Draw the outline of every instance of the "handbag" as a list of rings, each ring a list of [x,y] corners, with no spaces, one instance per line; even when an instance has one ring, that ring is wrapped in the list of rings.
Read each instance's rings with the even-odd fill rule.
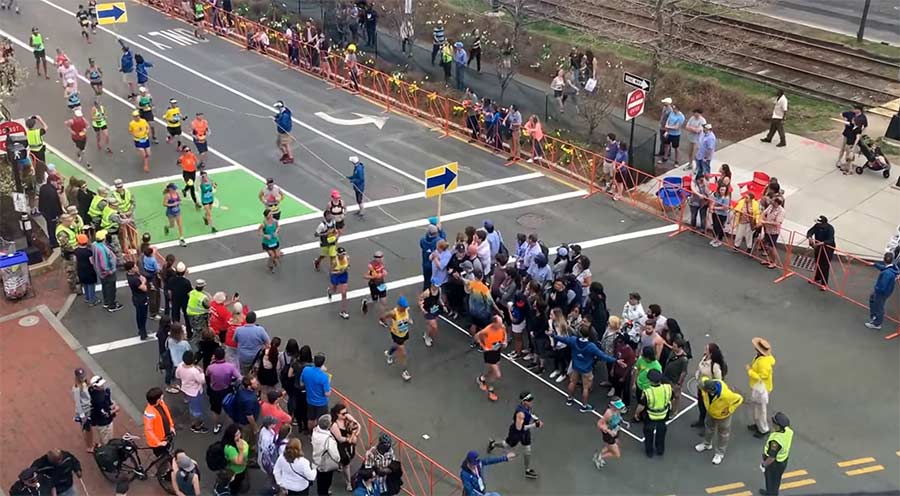
[[[594,78],[589,78],[586,82],[584,86],[585,91],[589,92],[593,92],[596,88],[597,84],[597,80]]]

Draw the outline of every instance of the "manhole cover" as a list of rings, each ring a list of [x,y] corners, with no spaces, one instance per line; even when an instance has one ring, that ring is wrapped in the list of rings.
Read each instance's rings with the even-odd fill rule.
[[[22,318],[18,321],[19,325],[23,327],[31,327],[37,325],[41,320],[36,316],[30,315]]]
[[[544,217],[538,214],[528,213],[530,214],[525,214],[517,218],[516,221],[518,224],[526,228],[532,229],[536,229],[542,225],[544,221]]]
[[[813,258],[807,256],[799,255],[795,255],[791,263],[791,266],[808,271],[812,271],[814,267],[815,263]]]

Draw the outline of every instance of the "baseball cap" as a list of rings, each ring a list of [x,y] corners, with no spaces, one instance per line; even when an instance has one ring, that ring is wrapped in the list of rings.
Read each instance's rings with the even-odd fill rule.
[[[84,378],[86,374],[84,369],[82,368],[75,368],[74,373],[75,377],[80,378]]]
[[[271,178],[267,178],[266,181],[267,184],[273,184],[275,182],[273,178],[269,177]]]
[[[522,401],[533,401],[534,397],[532,393],[528,391],[523,391],[519,396],[519,400]]]
[[[197,279],[194,284],[197,287],[205,287],[206,285],[206,281],[203,279]]]
[[[439,222],[439,218],[435,216],[431,217],[429,217],[428,220],[429,224],[434,225],[436,226]]]
[[[647,375],[647,378],[652,382],[661,382],[663,378],[664,377],[662,373],[657,370],[650,370]]]
[[[662,98],[661,103],[666,104],[672,104],[673,102],[672,98],[668,97],[667,97],[663,99]]]
[[[336,252],[339,254],[346,254],[346,248],[344,247],[338,247]]]
[[[816,222],[821,223],[827,223],[828,221],[827,217],[823,216],[825,215],[820,215],[816,220]]]
[[[107,382],[100,376],[96,375],[91,378],[89,385],[93,387],[100,387],[104,386]]]
[[[147,88],[143,86],[140,86],[138,89],[139,92],[143,93],[147,92]]]
[[[277,109],[279,109],[284,107],[284,105],[283,101],[279,101],[281,100],[277,101],[272,105]]]
[[[704,124],[703,129],[708,129],[706,130],[712,129],[713,125],[709,123],[705,123],[707,124]]]
[[[466,457],[466,461],[470,463],[477,463],[479,459],[478,451],[472,450],[467,453]]]
[[[116,188],[123,187],[124,184],[122,179],[118,178],[114,180],[114,185]]]
[[[429,224],[426,230],[428,234],[434,235],[438,234],[438,230],[436,226],[431,224]]]
[[[173,105],[178,103],[176,99],[172,98],[169,101],[170,104],[174,104]]]
[[[352,156],[348,157],[349,162],[354,163],[354,164],[359,162],[359,158],[356,156]]]
[[[376,251],[373,256],[375,258],[383,258],[384,255],[382,251]]]
[[[102,241],[106,239],[107,235],[107,231],[102,229],[95,233],[95,239],[98,240]]]
[[[177,262],[175,266],[175,271],[178,273],[182,273],[186,272],[186,265],[182,262]]]
[[[81,233],[76,235],[76,240],[79,245],[86,245],[88,242],[88,238],[86,234]]]
[[[333,189],[331,192],[331,198],[334,199],[338,199],[341,197],[340,193],[337,189]]]
[[[139,116],[140,114],[141,113],[137,110],[133,110],[132,115],[133,116]]]
[[[408,304],[407,300],[404,296],[400,296],[397,301],[397,306],[401,308],[408,308]]]
[[[83,117],[83,113],[81,109],[80,108],[76,108],[73,112],[76,117]]]

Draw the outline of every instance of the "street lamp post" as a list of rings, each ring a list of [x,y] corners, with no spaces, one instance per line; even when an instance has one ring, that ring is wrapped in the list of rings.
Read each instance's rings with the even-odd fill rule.
[[[867,18],[870,7],[871,0],[865,0],[860,20],[859,28],[857,34],[857,41],[862,42],[863,40],[866,22],[867,22]]]

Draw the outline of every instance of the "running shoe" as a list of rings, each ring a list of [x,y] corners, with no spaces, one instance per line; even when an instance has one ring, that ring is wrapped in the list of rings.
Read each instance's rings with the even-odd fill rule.
[[[530,468],[525,470],[525,477],[529,479],[537,479],[538,477],[538,473],[533,469]]]
[[[615,390],[611,388],[608,392],[606,396],[611,398],[611,397],[615,396]]]
[[[401,376],[404,380],[405,381],[410,381],[412,377],[410,373],[406,370],[404,370],[401,375]]]
[[[164,234],[167,235],[169,234],[170,230],[171,229],[167,226],[164,226]]]
[[[214,426],[213,433],[214,434],[219,434],[222,428],[222,424],[217,424]]]
[[[592,411],[593,411],[593,407],[589,404],[584,404],[579,408],[579,412],[582,413],[588,413]]]
[[[209,221],[204,215],[203,220],[204,224],[208,226],[209,225]],[[199,210],[199,205],[198,208]]]
[[[361,312],[365,315],[367,314],[368,310],[368,300],[365,298],[364,298],[361,303]]]
[[[492,438],[488,440],[487,451],[489,453],[490,453],[495,449],[496,445],[496,441]]]
[[[570,396],[571,397],[567,397],[565,401],[566,406],[572,406],[574,403],[574,398]]]
[[[184,247],[188,246],[187,245],[186,241],[182,238],[180,239],[179,240],[179,246]]]
[[[320,260],[318,257],[314,259],[314,268],[316,272],[319,272],[320,270]]]
[[[339,315],[342,319],[347,320],[351,317],[350,316],[347,312],[342,311],[338,313],[340,314]]]
[[[392,354],[391,354],[389,350],[385,350],[384,353],[388,365],[392,365],[394,362],[394,358]]]
[[[557,370],[554,370],[554,371],[550,373],[549,377],[550,379],[554,379],[561,373]]]
[[[432,347],[433,345],[433,339],[429,336],[426,334],[424,334],[423,337],[426,347]]]
[[[476,379],[476,383],[478,384],[480,389],[483,391],[487,391],[488,387],[485,381],[483,376],[478,376]]]
[[[330,286],[326,288],[326,292],[328,300],[331,301],[333,296],[333,293],[331,288]]]
[[[107,308],[107,312],[113,313],[118,311],[124,308],[122,304],[117,302],[112,306]]]
[[[564,381],[566,379],[566,375],[561,373],[559,374],[555,381],[556,383],[560,383]]]
[[[493,390],[489,390],[491,391],[488,391],[488,399],[493,402],[494,402],[498,401],[499,397]]]
[[[210,432],[208,428],[204,426],[201,425],[200,427],[193,427],[193,426],[190,428],[191,432],[195,433],[196,434],[207,434]]]
[[[383,321],[380,318],[378,321],[381,326],[385,328],[388,328],[388,324]]]
[[[86,163],[85,166],[86,169],[88,170],[92,170],[92,165],[90,163]]]
[[[716,453],[713,457],[711,462],[715,465],[720,465],[724,458],[724,455],[719,453]],[[779,146],[783,146],[781,145],[776,145]]]
[[[519,354],[515,351],[512,351],[512,352],[508,354],[509,359],[514,360],[519,358]]]
[[[211,232],[213,233],[217,233],[218,231],[216,227],[211,227]]]

